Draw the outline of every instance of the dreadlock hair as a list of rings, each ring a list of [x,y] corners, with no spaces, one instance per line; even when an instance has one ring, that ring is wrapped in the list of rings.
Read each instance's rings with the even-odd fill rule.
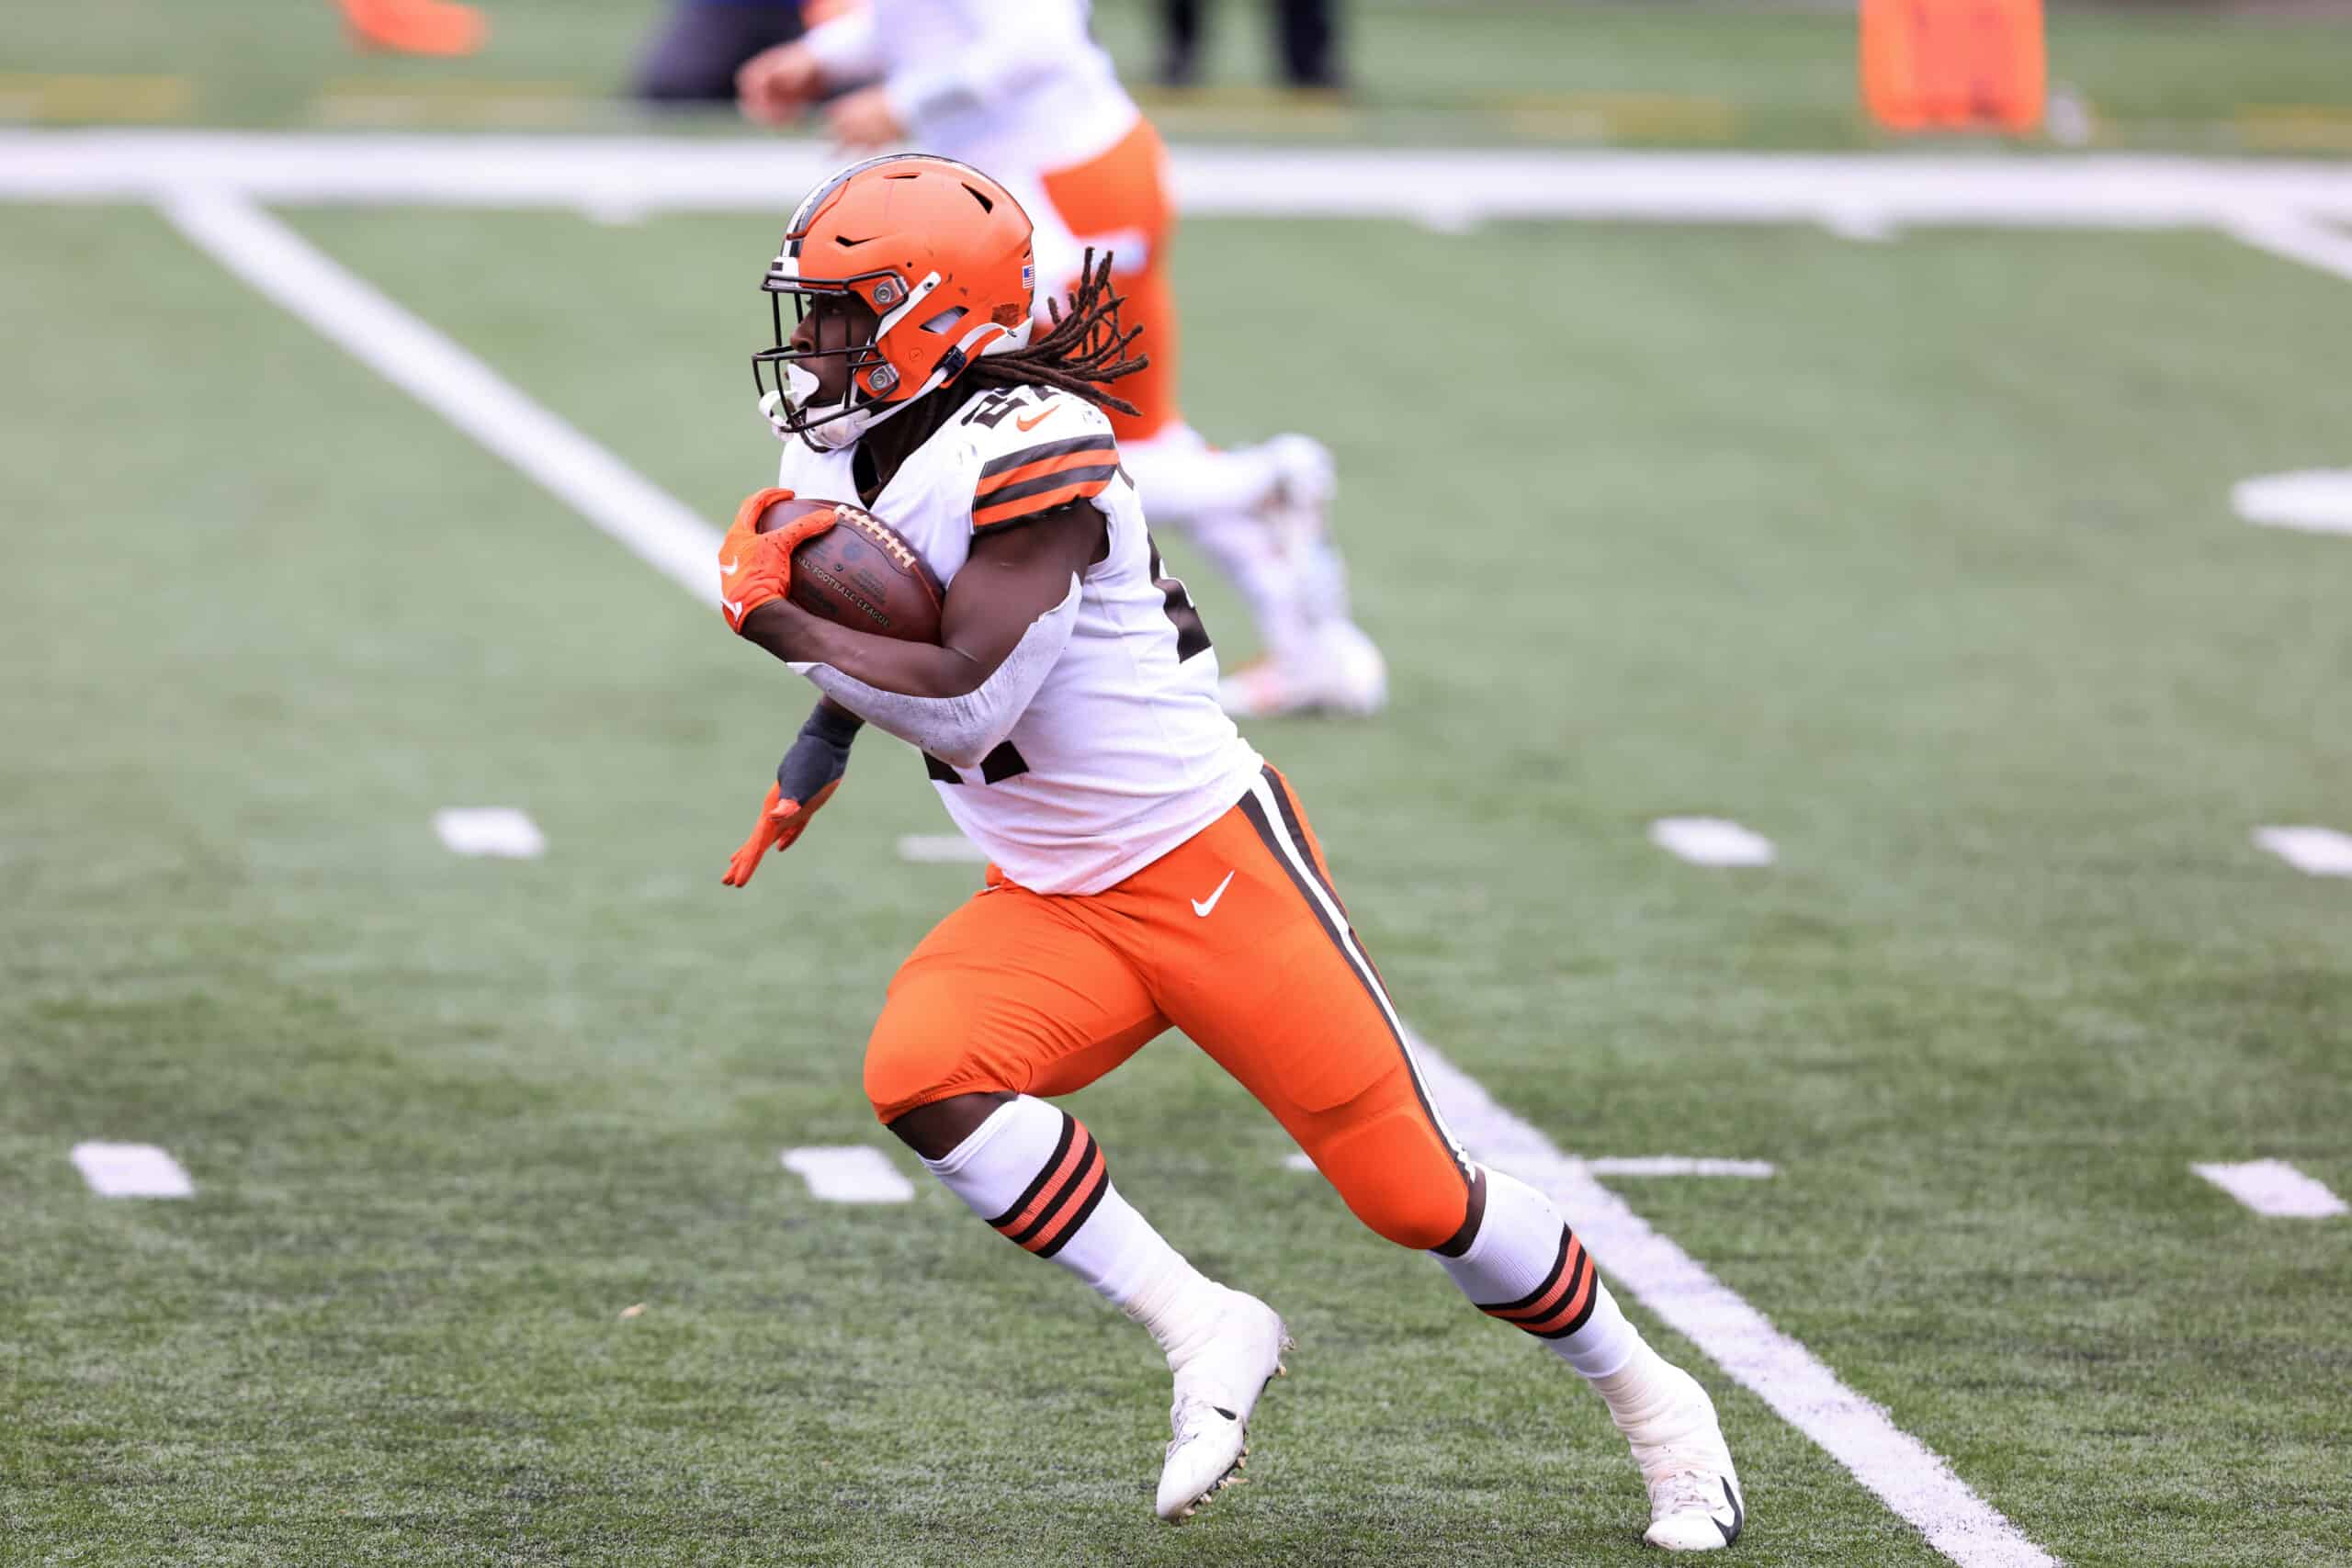
[[[960,378],[972,386],[998,388],[1039,383],[1068,391],[1097,406],[1134,417],[1137,412],[1132,404],[1102,389],[1104,384],[1145,369],[1149,357],[1128,350],[1144,331],[1141,326],[1122,330],[1119,312],[1125,297],[1111,292],[1112,254],[1104,252],[1098,268],[1091,247],[1082,261],[1080,282],[1069,296],[1067,314],[1048,296],[1049,328],[1023,349],[978,358]]]

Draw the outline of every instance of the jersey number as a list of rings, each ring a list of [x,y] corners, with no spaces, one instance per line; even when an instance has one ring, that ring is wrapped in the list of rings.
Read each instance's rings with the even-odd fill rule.
[[[1178,659],[1182,662],[1213,647],[1201,617],[1182,580],[1166,574],[1155,542],[1150,545],[1149,570],[1155,585],[1163,592],[1165,612],[1177,631]]]
[[[999,389],[990,392],[977,401],[960,423],[967,424],[977,424],[992,429],[1013,409],[1028,400],[1029,390],[1025,386]]]

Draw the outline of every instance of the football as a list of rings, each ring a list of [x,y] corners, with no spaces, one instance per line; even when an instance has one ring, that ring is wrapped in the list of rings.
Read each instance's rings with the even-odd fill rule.
[[[838,512],[836,525],[795,547],[788,597],[804,610],[853,628],[901,640],[936,643],[940,631],[944,588],[913,547],[885,522],[854,503],[797,497],[775,502],[762,513],[754,526],[763,534],[815,511],[831,506]]]

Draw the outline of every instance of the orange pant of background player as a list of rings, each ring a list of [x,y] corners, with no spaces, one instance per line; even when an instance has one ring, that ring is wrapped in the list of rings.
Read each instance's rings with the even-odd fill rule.
[[[1145,329],[1136,348],[1150,360],[1144,370],[1115,381],[1110,390],[1137,408],[1136,416],[1111,412],[1115,437],[1123,442],[1146,440],[1182,420],[1177,402],[1178,340],[1176,307],[1163,258],[1173,227],[1173,211],[1167,192],[1165,146],[1150,123],[1139,116],[1132,129],[1108,150],[1086,163],[1042,175],[1042,185],[1064,225],[1081,243],[1112,250],[1114,290],[1125,298],[1121,311],[1122,327]],[[1064,299],[1077,279],[1060,279],[1059,291]],[[1135,254],[1136,239],[1142,241],[1142,254]]]
[[[867,1047],[865,1088],[883,1121],[957,1094],[1001,1090],[1051,1099],[1088,1086],[1171,1025],[1182,1030],[1274,1115],[1368,1226],[1398,1245],[1427,1250],[1453,1237],[1467,1218],[1468,1166],[1433,1111],[1376,975],[1348,927],[1317,843],[1287,784],[1269,767],[1238,806],[1171,852],[1102,894],[1045,897],[1004,881],[991,867],[987,888],[939,923],[899,970]]]

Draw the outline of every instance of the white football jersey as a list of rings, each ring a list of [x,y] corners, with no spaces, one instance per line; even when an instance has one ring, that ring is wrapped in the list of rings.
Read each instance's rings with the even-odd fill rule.
[[[1108,888],[1189,839],[1238,803],[1263,763],[1219,706],[1216,658],[1182,583],[1164,575],[1132,482],[1119,466],[1109,421],[1098,408],[1067,392],[1035,386],[979,391],[910,457],[867,509],[896,528],[950,587],[979,532],[1010,525],[1074,500],[1090,499],[1106,516],[1109,551],[1083,572],[1079,614],[1069,643],[1004,741],[973,771],[924,758],[950,816],[1014,883],[1044,894],[1091,894]],[[777,482],[804,497],[857,502],[853,447],[821,454],[797,441],[788,443]]]
[[[1088,0],[870,0],[809,31],[808,40],[835,83],[881,82],[916,146],[971,164],[1004,182],[1082,163],[1111,148],[1134,124],[1139,114],[1107,54],[1090,36]]]

